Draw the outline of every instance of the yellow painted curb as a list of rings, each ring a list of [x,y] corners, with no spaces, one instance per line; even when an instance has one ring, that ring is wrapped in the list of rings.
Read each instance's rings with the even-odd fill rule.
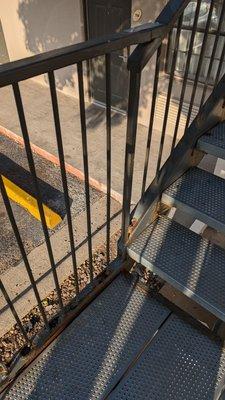
[[[41,220],[37,202],[35,198],[26,192],[4,176],[2,177],[7,194],[9,198],[17,203],[28,211],[32,215],[37,219]],[[47,227],[51,229],[55,228],[63,219],[56,213],[50,209],[50,208],[43,204],[43,208],[46,220]]]

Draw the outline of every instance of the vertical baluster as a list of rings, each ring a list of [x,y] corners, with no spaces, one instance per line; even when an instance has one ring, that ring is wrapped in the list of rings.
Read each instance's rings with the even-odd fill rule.
[[[197,69],[194,81],[191,98],[186,122],[185,126],[185,130],[188,127],[190,120],[193,107],[197,88],[199,81],[199,77],[201,72],[203,60],[205,55],[208,38],[211,19],[215,1],[211,0],[210,8],[209,11],[208,15],[202,43],[201,50],[197,67]]]
[[[225,55],[225,41],[224,42],[223,48],[222,50],[220,59],[216,75],[215,84],[214,82],[214,87],[216,87],[219,81],[221,73],[222,68],[224,63]],[[225,37],[224,39],[225,40]]]
[[[66,171],[65,166],[65,162],[61,129],[60,119],[59,114],[58,103],[56,89],[54,73],[53,71],[48,73],[50,88],[51,97],[53,114],[54,118],[55,129],[57,144],[59,158],[61,175],[62,183],[63,187],[65,204],[67,217],[69,235],[71,252],[73,267],[73,271],[75,279],[75,284],[76,294],[79,295],[79,289],[77,269],[76,253],[75,250],[74,237],[72,221],[68,188]]]
[[[198,21],[201,4],[201,1],[198,1],[196,7],[194,20],[192,30],[190,41],[187,58],[186,62],[185,69],[182,86],[179,102],[179,106],[177,115],[176,120],[171,149],[171,152],[175,146],[176,143],[179,126],[182,109],[184,101],[185,92],[186,90],[188,77],[190,66],[192,54],[193,47]]]
[[[84,94],[83,73],[83,69],[82,62],[77,64],[79,95],[80,114],[81,132],[82,137],[83,157],[84,172],[85,180],[85,192],[86,202],[87,224],[88,242],[89,264],[90,280],[92,283],[94,275],[93,272],[92,247],[92,242],[91,219],[90,199],[89,182],[89,171],[88,154],[87,139],[86,118],[85,107]]]
[[[225,13],[225,2],[224,0],[222,7],[220,17],[216,34],[213,48],[212,52],[208,69],[206,78],[203,89],[200,105],[200,109],[201,108],[205,100],[206,93],[208,86],[214,62],[214,60],[218,46],[219,40]]]
[[[163,124],[160,142],[159,151],[156,170],[156,175],[160,169],[162,157],[165,138],[169,111],[171,97],[174,79],[174,75],[176,64],[179,47],[180,35],[182,26],[183,18],[183,13],[179,19],[176,34],[174,50],[171,67],[170,73],[170,77],[168,86],[166,103],[164,115]]]
[[[10,309],[16,322],[19,327],[21,332],[24,337],[25,340],[28,345],[31,345],[31,342],[27,335],[27,334],[17,313],[13,304],[8,294],[2,281],[1,279],[0,281],[0,290],[1,290],[6,302]]]
[[[126,142],[125,159],[124,176],[123,199],[122,226],[122,237],[123,243],[126,243],[128,236],[128,229],[130,222],[130,212],[132,191],[132,187],[134,166],[135,149],[136,145],[137,123],[139,102],[140,90],[141,72],[130,71],[130,80],[129,95],[128,106],[127,125]]]
[[[18,246],[25,266],[31,285],[35,295],[40,312],[46,327],[48,327],[48,322],[40,297],[34,277],[28,260],[22,240],[15,220],[9,199],[7,195],[5,187],[3,181],[1,174],[0,176],[0,189],[5,207],[12,227]]]
[[[145,160],[143,176],[141,194],[145,193],[146,184],[148,169],[150,153],[153,130],[155,112],[157,95],[158,87],[159,76],[161,57],[161,52],[162,48],[161,44],[157,51],[156,62],[154,79],[154,83],[152,97],[151,109],[150,116],[148,132],[147,144],[146,149]]]
[[[14,83],[13,86],[14,95],[16,103],[20,124],[25,146],[28,163],[34,184],[35,189],[36,193],[38,207],[45,239],[47,249],[49,257],[52,272],[59,302],[61,310],[63,310],[63,305],[59,283],[51,244],[47,226],[40,192],[39,187],[36,171],[28,133],[24,112],[20,91],[18,83]]]
[[[165,70],[168,71],[169,71],[170,66],[171,62],[170,58],[172,45],[173,39],[173,29],[169,32],[166,46],[165,64]],[[176,27],[175,25],[174,28]]]
[[[106,68],[106,72],[105,76],[106,78],[106,138],[107,160],[107,195],[106,218],[106,224],[107,222],[106,231],[107,229],[106,238],[106,256],[107,266],[110,262],[110,229],[111,207],[111,54],[106,54],[105,59]]]

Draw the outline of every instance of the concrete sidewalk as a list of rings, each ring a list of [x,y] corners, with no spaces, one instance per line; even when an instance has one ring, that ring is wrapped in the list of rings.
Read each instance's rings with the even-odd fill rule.
[[[26,118],[31,141],[43,149],[57,156],[57,151],[50,96],[48,87],[43,86],[38,83],[28,79],[20,84]],[[91,176],[102,183],[106,183],[106,134],[105,109],[92,104],[86,104],[86,114],[88,138],[88,149],[90,172]],[[78,100],[62,93],[58,92],[59,105],[63,139],[66,162],[79,169],[83,170],[82,149],[80,126],[80,117]],[[124,158],[125,148],[126,126],[126,117],[118,113],[112,112],[112,188],[122,194],[123,186]],[[0,126],[1,125],[19,135],[21,135],[18,118],[12,91],[11,87],[1,88]],[[140,194],[148,129],[144,126],[139,124],[138,129],[137,146],[135,162],[133,201],[138,201]],[[160,130],[154,130],[152,140],[152,151],[150,159],[150,163],[148,179],[149,184],[154,176],[158,150],[160,139]],[[169,154],[172,137],[167,134],[165,144],[165,156]]]

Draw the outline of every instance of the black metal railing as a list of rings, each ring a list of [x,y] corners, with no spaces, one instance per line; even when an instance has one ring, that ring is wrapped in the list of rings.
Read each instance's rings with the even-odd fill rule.
[[[83,65],[86,61],[99,56],[104,56],[105,68],[106,110],[106,167],[107,185],[106,208],[106,265],[110,264],[111,217],[112,161],[111,104],[111,52],[133,45],[138,45],[129,58],[128,66],[130,76],[125,159],[122,217],[122,236],[124,244],[128,236],[128,229],[130,224],[132,192],[135,160],[135,148],[138,126],[139,104],[141,81],[143,69],[156,53],[153,90],[151,96],[150,116],[146,146],[143,150],[144,165],[142,182],[138,183],[140,187],[140,196],[144,193],[148,183],[148,173],[151,168],[153,177],[159,170],[164,160],[171,153],[177,141],[180,121],[183,110],[187,85],[191,86],[191,94],[186,115],[186,128],[190,123],[193,117],[193,107],[195,103],[196,90],[202,90],[202,97],[196,108],[200,108],[208,94],[209,79],[213,64],[213,59],[217,50],[224,12],[224,3],[221,12],[218,28],[204,85],[199,86],[199,78],[206,49],[212,15],[215,4],[213,0],[208,11],[201,51],[194,81],[190,83],[189,72],[192,60],[194,39],[197,31],[199,14],[201,9],[201,1],[197,1],[194,16],[188,51],[179,93],[176,97],[177,113],[174,122],[174,129],[168,153],[164,158],[165,140],[168,129],[168,120],[170,113],[170,107],[174,97],[173,89],[176,76],[176,69],[185,10],[189,2],[182,0],[178,1],[170,0],[158,18],[155,23],[151,23],[103,38],[68,47],[0,66],[0,87],[12,85],[29,168],[34,184],[40,217],[51,269],[60,309],[64,313],[64,305],[53,251],[46,221],[36,168],[31,146],[23,102],[20,90],[20,81],[42,74],[47,74],[49,86],[63,190],[66,212],[69,238],[76,294],[78,300],[80,292],[75,240],[75,228],[72,220],[64,153],[64,148],[54,71],[67,66],[76,64],[77,68],[81,133],[84,175],[88,251],[89,261],[89,280],[92,285],[94,278],[93,253],[90,196],[89,179],[89,162],[84,81]],[[45,326],[49,328],[49,321],[46,315],[39,292],[12,209],[0,174],[0,189],[10,222],[25,265],[34,294]],[[165,102],[164,113],[161,117],[162,127],[160,132],[157,159],[153,164],[151,160],[152,144],[158,97],[161,92],[161,76],[166,83]],[[14,306],[14,300],[10,298],[2,282],[0,288],[9,307],[27,342],[31,341],[25,331]],[[169,74],[164,70],[165,62],[165,53],[171,52],[171,36],[175,31],[174,45],[172,50]],[[223,64],[222,60],[218,66],[215,83],[219,80]],[[169,35],[166,51],[164,40]],[[221,59],[225,53],[225,45],[222,50]],[[179,134],[185,131],[185,125]]]
[[[131,221],[132,180],[135,166],[135,145],[137,138],[138,97],[140,92],[140,85],[141,75],[146,62],[156,50],[152,95],[150,103],[150,115],[147,140],[145,151],[145,157],[142,182],[140,186],[140,198],[155,176],[159,174],[160,169],[173,150],[216,85],[224,72],[224,53],[223,32],[225,5],[221,1],[219,9],[216,1],[212,0],[208,5],[202,32],[202,38],[198,60],[194,74],[190,74],[190,70],[193,69],[194,45],[198,39],[199,29],[199,23],[202,7],[206,4],[201,1],[192,2],[186,6],[176,19],[173,29],[170,29],[166,44],[156,39],[147,45],[139,45],[131,56],[128,65],[134,64],[134,70],[139,64],[139,71],[131,78],[130,91],[131,100],[128,107],[128,118],[126,158],[124,180],[123,217],[123,244],[128,240],[129,225],[136,224],[136,221]],[[185,17],[187,23],[187,15],[191,5],[192,15],[188,39],[185,61],[183,65],[183,72],[180,76],[176,73],[183,31],[186,30]],[[157,126],[157,111],[159,97],[162,93],[165,101],[163,112],[158,118],[161,122],[159,130]],[[208,67],[205,66],[205,58],[209,45],[209,37],[213,34],[215,38],[208,56]],[[158,130],[157,145],[152,143],[154,131]],[[176,111],[172,115],[173,120],[171,125],[170,108],[176,104]],[[212,28],[212,20],[217,9],[216,27]],[[210,83],[210,75],[214,67],[215,80]],[[215,54],[219,52],[219,62],[215,67]],[[204,80],[202,80],[202,71],[203,67],[206,72]],[[144,58],[147,53],[147,57],[144,63],[139,62],[140,58]],[[165,146],[165,140],[170,138],[170,143]],[[161,22],[162,14],[157,18]],[[186,121],[181,123],[181,116]],[[168,67],[168,56],[170,59]],[[136,56],[138,61],[134,61]]]

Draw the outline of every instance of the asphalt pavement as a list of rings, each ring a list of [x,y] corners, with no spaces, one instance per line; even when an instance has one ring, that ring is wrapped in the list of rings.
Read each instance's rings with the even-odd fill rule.
[[[43,203],[59,214],[62,218],[62,222],[53,230],[49,230],[50,235],[62,228],[66,221],[66,211],[60,169],[59,167],[35,154],[33,154]],[[36,197],[35,190],[32,177],[29,170],[25,149],[15,142],[5,137],[0,135],[0,173],[31,195]],[[21,255],[1,197],[0,195],[0,235],[1,239],[0,244],[0,273],[18,264],[21,259]],[[12,209],[27,253],[44,242],[44,236],[41,223],[22,207],[11,200]],[[86,209],[84,183],[79,180],[75,177],[67,174],[70,203],[70,209],[72,218]],[[90,187],[90,198],[92,204],[102,197],[102,193]]]

